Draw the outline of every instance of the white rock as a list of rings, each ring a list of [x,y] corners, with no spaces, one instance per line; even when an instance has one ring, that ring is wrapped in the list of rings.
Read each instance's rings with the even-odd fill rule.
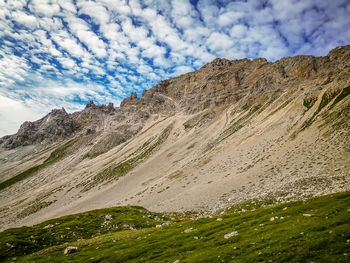
[[[275,219],[276,218],[272,217],[271,216],[270,221],[274,221]]]
[[[179,263],[180,261],[181,260],[176,260],[172,263]]]
[[[163,226],[161,225],[156,225],[156,228],[161,228]]]
[[[217,218],[216,222],[217,221],[222,221],[224,219],[220,218]]]
[[[304,217],[311,217],[313,215],[309,214],[303,214]]]
[[[185,230],[184,229],[184,233],[189,233],[195,230],[193,228],[189,228]]]
[[[234,231],[232,232],[224,235],[225,240],[226,239],[231,238],[231,237],[236,236],[238,235],[238,231]]]
[[[105,220],[109,220],[108,221],[112,220],[112,216],[110,214],[106,214],[108,215],[105,215]]]
[[[78,251],[78,247],[70,246],[68,247],[64,250],[64,254],[69,254],[74,253]]]

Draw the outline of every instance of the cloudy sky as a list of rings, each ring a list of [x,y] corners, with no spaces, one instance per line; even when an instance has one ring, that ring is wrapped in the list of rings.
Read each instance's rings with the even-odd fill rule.
[[[167,0],[88,0],[0,0],[0,136],[16,132],[22,121],[39,119],[53,108],[65,107],[69,112],[81,109],[88,100],[92,99],[99,103],[113,102],[117,105],[134,90],[140,95],[143,89],[148,89],[161,80],[194,70],[217,57],[232,59],[264,57],[273,62],[281,57],[299,54],[324,55],[332,48],[350,43],[350,0],[273,0],[255,1]]]

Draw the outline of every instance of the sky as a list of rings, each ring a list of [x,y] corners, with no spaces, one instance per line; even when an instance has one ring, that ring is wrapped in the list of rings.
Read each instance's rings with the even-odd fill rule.
[[[129,96],[134,90],[140,97],[142,90],[150,88],[162,80],[195,70],[217,57],[233,59],[265,57],[271,62],[286,56],[305,54],[319,56],[326,55],[333,47],[350,44],[350,0],[266,0],[262,1],[160,0],[83,0],[0,0],[0,136],[15,133],[21,124],[28,119],[32,121],[42,117],[54,108],[64,108],[69,112],[81,110],[88,101],[92,99],[98,104],[105,104],[112,101],[117,107],[122,99]]]

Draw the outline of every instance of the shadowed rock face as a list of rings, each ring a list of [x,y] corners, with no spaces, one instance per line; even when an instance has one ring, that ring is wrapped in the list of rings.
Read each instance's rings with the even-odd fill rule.
[[[46,142],[52,142],[56,140],[63,139],[69,137],[76,132],[79,128],[78,124],[74,122],[70,115],[63,109],[55,109],[41,119],[37,121],[31,122],[28,121],[23,123],[20,128],[16,134],[11,136],[7,136],[3,143],[4,148],[12,149],[17,147]]]

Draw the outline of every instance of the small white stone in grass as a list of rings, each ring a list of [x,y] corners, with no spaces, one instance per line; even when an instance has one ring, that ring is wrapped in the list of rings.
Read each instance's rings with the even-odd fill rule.
[[[78,247],[68,246],[70,247],[68,247],[64,250],[64,254],[70,254],[78,251]]]
[[[260,227],[265,225],[263,224],[259,224]]]
[[[196,240],[198,240],[198,237],[196,236],[193,238]]]
[[[180,261],[181,260],[176,260],[172,263],[179,263]]]
[[[156,225],[156,228],[161,228],[163,226],[161,225]]]
[[[311,217],[313,215],[309,214],[303,214],[304,217]]]
[[[189,228],[185,230],[184,229],[184,233],[189,233],[195,230],[193,228]]]
[[[284,207],[283,210],[287,210],[288,207]]]
[[[222,221],[224,219],[220,218],[217,218],[216,222],[217,221]]]
[[[238,235],[238,231],[234,231],[232,232],[224,235],[225,240],[226,239],[231,238],[231,237],[236,236]]]
[[[272,217],[271,216],[270,221],[274,221],[275,219],[276,218]]]

